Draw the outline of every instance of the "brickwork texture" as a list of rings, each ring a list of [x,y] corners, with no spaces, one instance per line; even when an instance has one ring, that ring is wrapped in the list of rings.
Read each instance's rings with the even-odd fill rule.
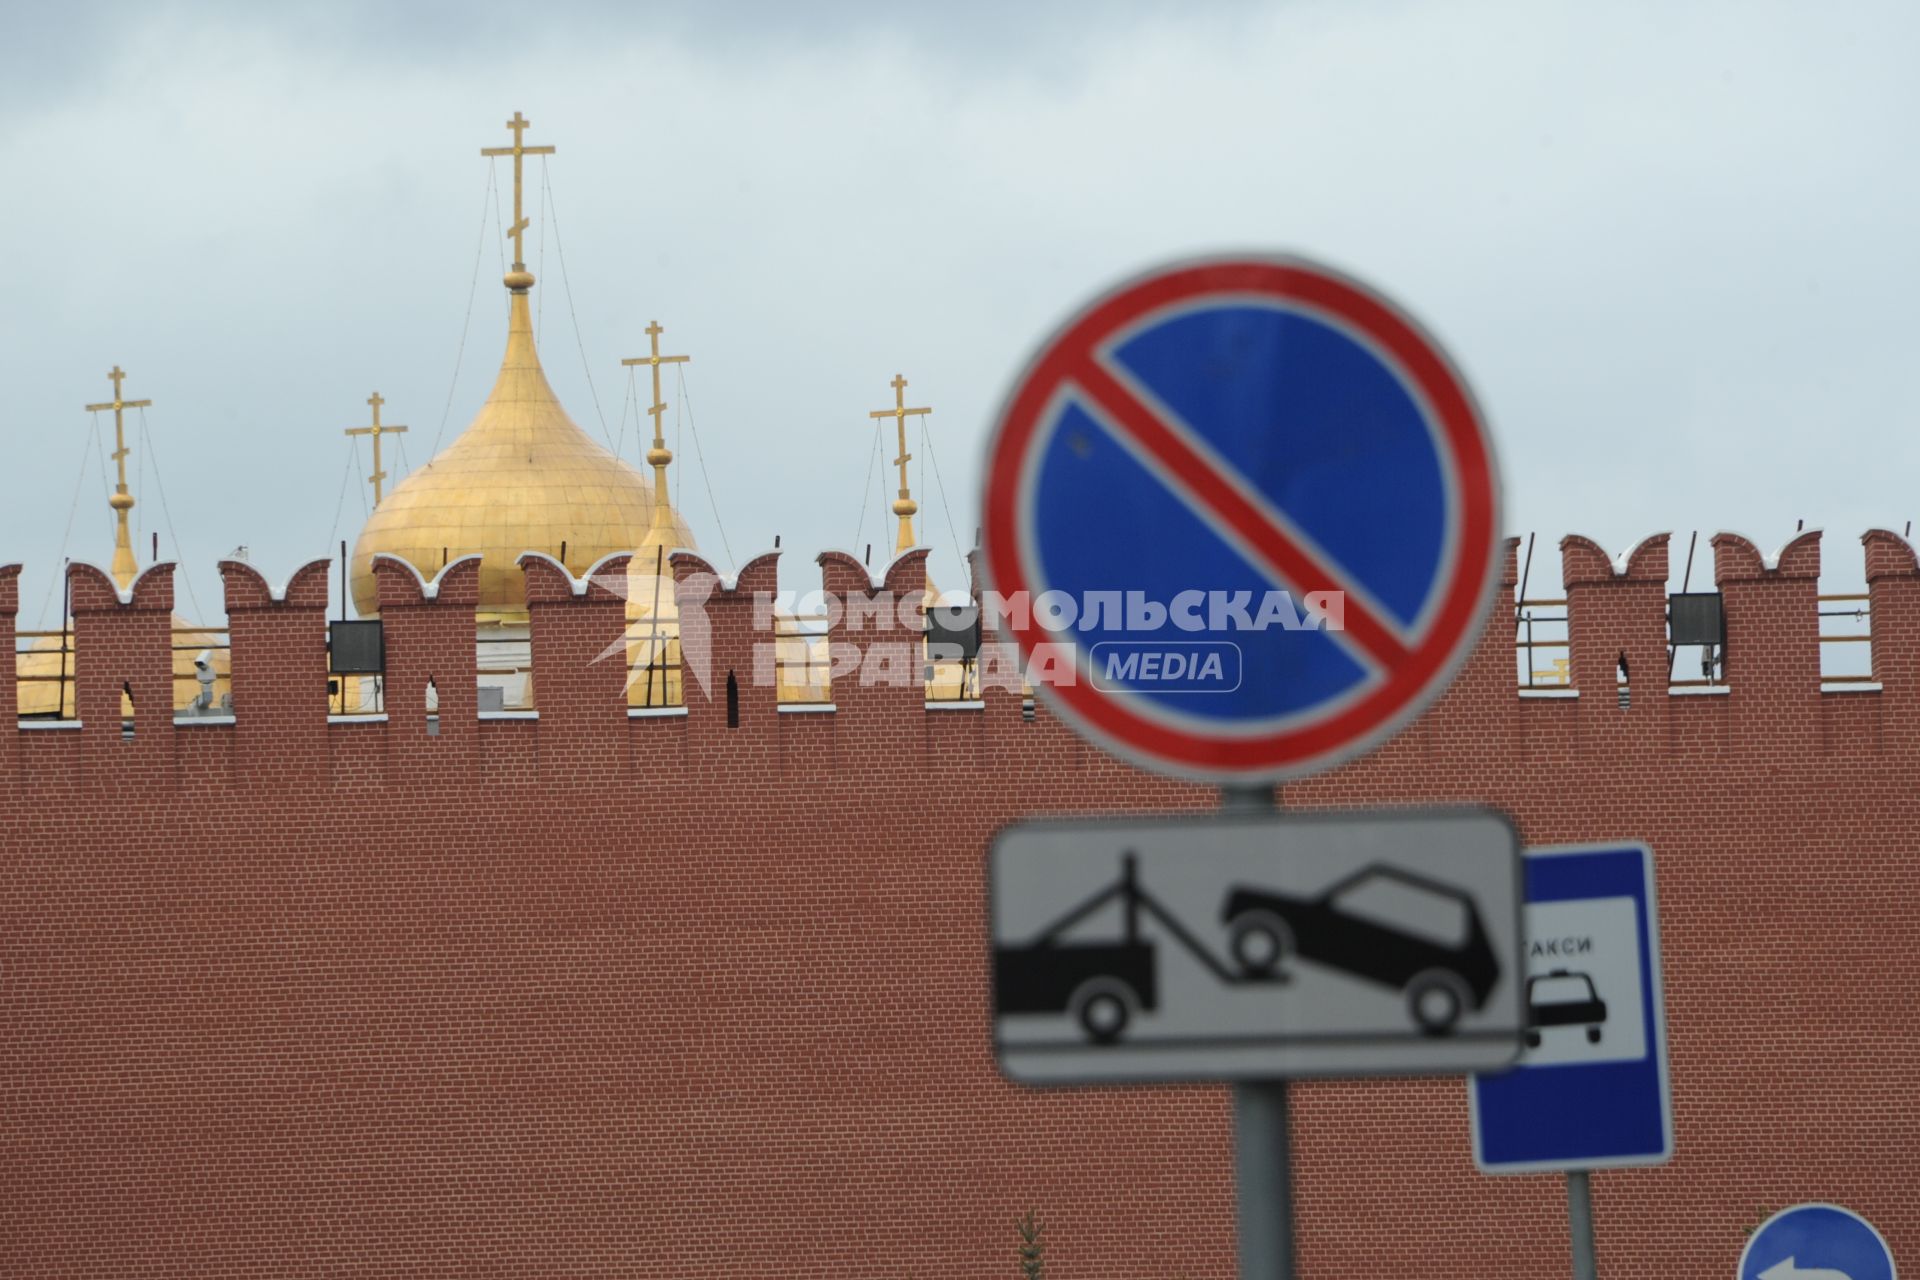
[[[385,720],[331,723],[325,713],[326,566],[309,565],[277,596],[247,565],[222,564],[231,624],[234,720],[176,724],[168,708],[171,566],[149,568],[124,599],[98,570],[73,567],[79,726],[0,732],[0,1276],[1014,1277],[1014,1218],[1039,1208],[1055,1280],[1222,1280],[1235,1274],[1230,1102],[1221,1087],[1030,1091],[1000,1080],[989,1047],[983,851],[997,826],[1033,814],[1209,810],[1214,793],[1121,765],[1015,695],[990,689],[980,709],[927,711],[917,690],[836,685],[833,712],[783,713],[752,679],[752,594],[777,586],[777,557],[756,558],[731,585],[686,553],[673,561],[684,601],[704,597],[714,672],[681,715],[629,716],[617,661],[621,602],[539,557],[525,561],[539,718],[489,719],[475,710],[475,561],[455,561],[430,585],[398,562],[376,568],[389,663]],[[1576,698],[1522,699],[1514,689],[1512,561],[1481,646],[1431,711],[1366,759],[1282,791],[1289,809],[1484,801],[1511,812],[1530,844],[1644,838],[1657,854],[1678,1153],[1669,1166],[1594,1176],[1602,1272],[1613,1280],[1730,1276],[1746,1230],[1790,1202],[1832,1199],[1867,1214],[1908,1264],[1920,1267],[1920,963],[1911,941],[1920,903],[1920,566],[1902,538],[1875,530],[1865,541],[1877,688],[1822,693],[1814,599],[1821,544],[1808,534],[1771,561],[1727,534],[1713,544],[1730,632],[1724,696],[1669,694],[1664,619],[1666,539],[1649,539],[1618,564],[1585,538],[1562,543]],[[1472,1168],[1461,1081],[1306,1082],[1293,1091],[1302,1275],[1526,1280],[1568,1273],[1564,1191],[1556,1177],[1485,1178]],[[818,561],[829,594],[875,591],[865,566],[832,552]],[[13,635],[18,578],[0,567],[0,634]],[[917,590],[924,556],[892,564],[882,587]],[[832,638],[859,646],[901,640],[840,629]]]

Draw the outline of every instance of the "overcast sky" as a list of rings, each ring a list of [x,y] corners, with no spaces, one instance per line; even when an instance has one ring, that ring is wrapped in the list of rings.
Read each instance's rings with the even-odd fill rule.
[[[1826,527],[1829,577],[1858,579],[1860,531],[1915,517],[1920,399],[1913,377],[1920,198],[1920,8],[1899,5],[1374,3],[1037,5],[972,1],[963,5],[596,5],[558,16],[537,5],[15,6],[0,67],[0,222],[13,296],[0,321],[0,444],[9,482],[0,521],[0,561],[24,561],[23,626],[35,623],[63,554],[107,562],[112,531],[84,404],[109,398],[108,367],[129,370],[128,394],[156,401],[134,459],[142,562],[153,529],[172,556],[155,461],[201,615],[219,612],[215,560],[239,545],[275,580],[359,529],[365,502],[343,435],[378,387],[416,465],[453,438],[483,402],[505,340],[500,241],[479,148],[510,141],[502,121],[519,109],[559,152],[547,169],[556,213],[528,233],[543,356],[556,390],[584,430],[620,435],[625,371],[657,316],[672,350],[692,352],[675,496],[722,569],[783,538],[787,582],[812,586],[819,548],[892,545],[867,411],[890,403],[894,372],[927,404],[939,476],[914,474],[937,579],[963,583],[955,545],[972,541],[987,420],[1024,353],[1088,294],[1159,259],[1232,248],[1302,251],[1395,295],[1444,341],[1490,413],[1503,462],[1512,532],[1585,533],[1618,551],[1650,532],[1737,529],[1772,548],[1801,521]],[[631,416],[622,453],[640,460]]]

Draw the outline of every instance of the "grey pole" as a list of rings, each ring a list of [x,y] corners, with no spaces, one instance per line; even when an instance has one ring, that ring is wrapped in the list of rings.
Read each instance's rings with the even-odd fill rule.
[[[1287,1080],[1274,1080],[1237,1083],[1234,1087],[1239,1273],[1242,1280],[1294,1280],[1293,1214]]]
[[[1586,1170],[1569,1170],[1566,1174],[1573,1269],[1574,1280],[1598,1280],[1589,1174]]]
[[[1295,1273],[1288,1092],[1286,1079],[1239,1082],[1233,1088],[1239,1271],[1241,1280],[1293,1280]],[[1272,787],[1222,787],[1222,812],[1270,812],[1279,808]]]

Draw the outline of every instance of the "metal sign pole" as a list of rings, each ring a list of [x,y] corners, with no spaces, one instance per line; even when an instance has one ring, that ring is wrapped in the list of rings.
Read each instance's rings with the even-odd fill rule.
[[[1241,1280],[1293,1280],[1295,1273],[1288,1084],[1284,1078],[1236,1083],[1233,1088],[1239,1271]],[[1273,812],[1279,808],[1274,789],[1268,786],[1221,788],[1222,812]]]
[[[1574,1280],[1598,1280],[1589,1174],[1585,1169],[1568,1170],[1566,1175],[1573,1270]]]
[[[1244,1083],[1234,1085],[1239,1274],[1242,1280],[1292,1280],[1295,1276],[1287,1080],[1279,1079]]]
[[[1347,876],[1386,882],[1472,922],[1466,942],[1389,965],[1358,924],[1328,925],[1339,942],[1311,959],[1404,996],[1407,1015],[1374,1001],[1381,1027],[1359,1033],[1334,982],[1323,989],[1315,972],[1284,1001],[1257,989],[1283,987],[1290,910],[1344,919],[1326,871],[1366,847],[1342,839],[1277,836],[1275,779],[1316,773],[1382,741],[1441,694],[1480,634],[1500,562],[1498,480],[1487,428],[1450,361],[1414,321],[1374,291],[1298,257],[1246,256],[1178,261],[1133,278],[1082,307],[1025,363],[994,422],[984,473],[983,580],[1004,598],[1151,584],[1118,540],[1087,536],[1141,518],[1114,505],[1106,467],[1045,466],[1059,440],[1084,453],[1075,414],[1098,414],[1117,462],[1191,516],[1190,527],[1232,533],[1236,552],[1209,533],[1180,547],[1201,577],[1269,598],[1272,583],[1344,599],[1349,644],[1370,657],[1329,666],[1286,627],[1202,642],[1143,619],[1082,607],[1075,670],[1110,641],[1138,660],[1111,680],[1034,682],[1091,741],[1140,766],[1221,783],[1221,809],[1245,822],[1194,822],[1183,838],[1155,830],[1007,827],[993,845],[996,1057],[1004,1075],[1019,1083],[1115,1083],[1174,1077],[1233,1080],[1241,1280],[1292,1280],[1295,1270],[1288,1114],[1288,1076],[1507,1067],[1519,1050],[1524,1017],[1516,982],[1498,979],[1520,967],[1517,837],[1504,817],[1430,817],[1435,832],[1451,831],[1446,877],[1389,823],[1367,838],[1412,857],[1346,866]],[[1219,884],[1231,958],[1223,962],[1180,918],[1201,909],[1198,880],[1185,879],[1174,911],[1147,889],[1197,847],[1213,850],[1212,868],[1259,866],[1308,900],[1267,885]],[[1294,422],[1339,465],[1316,472],[1323,485],[1374,500],[1304,506],[1284,467],[1245,472],[1233,461],[1246,447],[1267,458],[1275,421]],[[1214,981],[1182,987],[1167,1011],[1155,979],[1157,946],[1182,948]],[[1126,904],[1126,936],[1116,944],[1055,945],[1055,939],[1116,899]],[[1360,588],[1390,582],[1433,606],[1405,631]],[[1011,644],[1030,658],[1055,640],[1031,618],[1001,622]],[[1024,1030],[1028,1013],[1075,1023],[1086,1040],[1036,1040]],[[1121,339],[1156,353],[1137,367],[1109,369],[1102,354]],[[1355,447],[1348,421],[1359,411],[1386,425]],[[1236,694],[1207,704],[1220,717],[1188,715],[1188,695]],[[1014,877],[1040,891],[1035,900],[999,897],[1020,861]],[[1335,565],[1308,549],[1315,545],[1351,545]],[[1247,299],[1260,300],[1259,338],[1249,339]],[[1062,913],[1031,933],[1045,901]],[[1178,419],[1159,406],[1207,405]],[[1350,703],[1376,677],[1381,696]],[[1298,1032],[1315,1013],[1328,1034]],[[1465,1016],[1473,1036],[1444,1037]],[[1445,512],[1441,529],[1421,522],[1426,511]],[[1141,910],[1162,927],[1137,934]]]

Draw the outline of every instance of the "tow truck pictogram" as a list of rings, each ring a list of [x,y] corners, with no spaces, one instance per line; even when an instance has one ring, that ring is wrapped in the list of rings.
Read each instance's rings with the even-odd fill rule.
[[[1091,1041],[1102,1045],[1118,1042],[1134,1015],[1158,1008],[1157,945],[1140,937],[1140,916],[1147,913],[1219,980],[1226,984],[1281,983],[1288,979],[1274,970],[1235,972],[1194,935],[1162,903],[1138,884],[1137,857],[1132,851],[1122,854],[1120,878],[1053,921],[1025,944],[995,947],[994,988],[998,1013],[1065,1013],[1078,1023]],[[1115,900],[1121,903],[1124,924],[1120,942],[1064,941],[1063,934]]]
[[[1065,1013],[1098,1045],[1118,1042],[1135,1016],[1159,1008],[1158,955],[1155,943],[1141,938],[1140,917],[1145,912],[1223,985],[1281,984],[1291,980],[1281,965],[1299,959],[1404,993],[1410,1018],[1424,1035],[1447,1036],[1469,1009],[1483,1008],[1501,970],[1472,899],[1454,887],[1385,863],[1367,866],[1310,898],[1241,885],[1230,888],[1219,914],[1228,931],[1229,960],[1217,955],[1139,883],[1136,854],[1122,853],[1120,877],[1050,923],[1028,942],[995,947],[993,980],[998,1014]],[[1123,925],[1119,941],[1071,941],[1064,935],[1115,900],[1121,904]],[[1385,891],[1414,917],[1399,921],[1382,916],[1376,899]],[[1435,907],[1452,922],[1438,934],[1432,928]]]

